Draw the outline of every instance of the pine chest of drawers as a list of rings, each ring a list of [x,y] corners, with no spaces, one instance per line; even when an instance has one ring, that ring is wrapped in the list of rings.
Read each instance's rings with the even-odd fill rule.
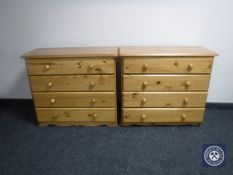
[[[138,124],[142,125],[165,124],[177,124],[181,125],[186,124],[200,124],[203,120],[207,95],[210,77],[214,56],[217,56],[217,54],[201,47],[121,47],[119,52],[122,59],[122,125],[128,126],[126,125]]]
[[[52,125],[58,125],[62,126],[67,125],[77,125],[94,126],[101,125],[116,126],[117,122],[116,97],[116,64],[117,48],[50,48],[45,49],[37,49],[24,55],[26,62],[32,94],[36,111],[38,124],[41,126]]]

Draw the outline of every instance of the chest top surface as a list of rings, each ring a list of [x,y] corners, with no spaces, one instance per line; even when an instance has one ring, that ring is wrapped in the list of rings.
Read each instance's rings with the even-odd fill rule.
[[[116,57],[118,54],[118,48],[114,47],[66,47],[62,48],[38,48],[22,56],[25,58],[57,58],[76,57]]]
[[[165,57],[174,56],[184,56],[201,57],[201,56],[205,57],[209,57],[218,56],[218,54],[217,53],[202,47],[198,46],[127,46],[123,47],[120,47],[120,53],[119,51],[120,56],[139,56],[137,57],[144,56],[152,57],[155,56]]]

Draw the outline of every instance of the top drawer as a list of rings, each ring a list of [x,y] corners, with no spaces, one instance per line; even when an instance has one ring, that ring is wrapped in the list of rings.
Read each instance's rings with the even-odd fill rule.
[[[129,74],[135,74],[140,73],[144,74],[157,73],[191,73],[189,74],[196,73],[210,73],[212,68],[213,58],[211,57],[202,58],[198,57],[199,58],[193,57],[188,58],[186,57],[166,57],[162,58],[152,57],[125,57],[123,60],[123,69],[124,73]]]
[[[115,74],[115,62],[114,58],[52,58],[44,59],[46,58],[41,59],[37,58],[39,59],[28,59],[27,62],[28,71],[29,75],[55,75],[74,74]]]

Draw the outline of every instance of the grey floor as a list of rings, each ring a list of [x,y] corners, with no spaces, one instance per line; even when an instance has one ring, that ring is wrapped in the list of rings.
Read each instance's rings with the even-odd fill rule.
[[[104,127],[37,127],[35,123],[35,114],[31,100],[19,101],[6,100],[8,101],[0,100],[0,175],[76,175],[81,174],[88,175],[97,174],[101,175],[106,174],[117,175],[122,174],[145,175],[149,174],[154,175],[167,174],[176,175],[187,175],[191,174],[198,175],[216,174],[218,175],[233,174],[233,111],[231,106],[214,105],[207,108],[204,123],[199,127],[192,126],[178,127],[165,126],[147,127],[120,127],[114,128]],[[206,143],[220,144],[226,144],[226,166],[221,168],[207,168],[202,166],[202,145]]]

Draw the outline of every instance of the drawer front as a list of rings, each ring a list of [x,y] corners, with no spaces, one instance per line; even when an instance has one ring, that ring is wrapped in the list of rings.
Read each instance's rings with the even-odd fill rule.
[[[33,94],[34,102],[36,107],[115,107],[116,100],[116,96],[114,92],[86,92],[54,92],[42,93],[36,92],[34,93]]]
[[[123,87],[124,91],[198,91],[202,90],[203,91],[207,91],[208,89],[210,76],[208,75],[124,75],[123,78]]]
[[[114,74],[115,72],[115,62],[114,58],[106,58],[108,59],[102,58],[52,58],[48,59],[28,59],[27,62],[28,71],[29,75],[53,75],[72,74]]]
[[[30,82],[32,91],[61,91],[115,91],[116,84],[115,83],[115,76],[113,75],[75,75],[71,76],[30,76]]]
[[[84,108],[36,108],[37,115],[38,119],[39,122],[54,121],[59,122],[69,121],[92,122],[102,122],[100,121],[108,122],[112,122],[116,120],[116,112],[114,108],[92,108],[88,109]]]
[[[191,73],[189,74],[196,73],[210,73],[212,68],[213,58],[137,58],[133,58],[126,57],[123,61],[123,69],[124,73],[129,74],[134,74],[141,73],[145,74],[150,73]]]
[[[162,107],[166,108],[177,107],[204,107],[206,102],[207,92],[137,92],[123,92],[123,107]]]
[[[133,109],[131,108],[123,108],[123,122],[142,123],[154,123],[152,122],[166,123],[173,122],[177,123],[182,122],[201,122],[203,121],[204,113],[204,108],[189,108],[185,109],[179,108],[148,108],[144,109],[138,108]]]

